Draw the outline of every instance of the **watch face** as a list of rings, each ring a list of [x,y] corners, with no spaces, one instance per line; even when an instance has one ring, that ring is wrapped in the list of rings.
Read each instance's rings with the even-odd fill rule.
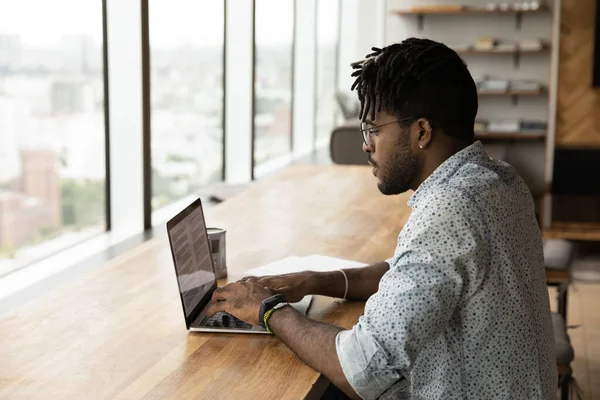
[[[258,319],[260,324],[264,327],[264,314],[278,304],[285,302],[285,298],[282,294],[278,294],[263,300],[259,311],[259,315]]]
[[[271,308],[277,304],[285,301],[284,296],[281,294],[277,294],[275,295],[270,297],[263,301],[267,304],[271,306],[268,308]]]

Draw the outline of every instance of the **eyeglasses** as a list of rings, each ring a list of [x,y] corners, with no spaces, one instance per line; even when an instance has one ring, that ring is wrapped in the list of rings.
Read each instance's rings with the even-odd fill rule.
[[[418,119],[418,117],[407,117],[401,119],[390,122],[375,126],[367,126],[370,124],[367,122],[361,122],[361,128],[360,128],[363,138],[363,140],[366,146],[371,146],[372,142],[371,137],[377,133],[377,129],[384,126],[396,123],[404,122],[415,119]]]

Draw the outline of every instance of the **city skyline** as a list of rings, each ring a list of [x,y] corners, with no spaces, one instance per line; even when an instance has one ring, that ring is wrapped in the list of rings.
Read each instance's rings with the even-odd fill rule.
[[[0,219],[0,275],[30,263],[105,230],[105,170],[104,83],[102,52],[101,8],[92,10],[91,2],[77,3],[71,0],[63,0],[41,8],[47,15],[23,21],[33,3],[27,0],[13,7],[0,0],[0,7],[11,11],[0,15],[0,209],[3,214]],[[224,48],[222,3],[196,4],[190,0],[172,2],[152,1],[150,12],[151,72],[153,210],[220,180],[223,166],[222,151],[223,76],[222,53]],[[293,32],[293,1],[257,0],[255,110],[256,138],[255,161],[260,162],[289,151],[290,135]],[[48,184],[39,184],[58,196],[49,201],[36,190],[24,191],[23,182],[44,182],[42,176],[57,176]],[[321,19],[317,44],[324,54],[334,55],[334,39],[330,43],[321,28],[330,26]],[[48,17],[62,7],[74,12],[85,9],[75,25],[63,14],[64,24]],[[210,21],[199,24],[194,11],[199,9],[212,11]],[[191,11],[182,18],[168,11],[189,6]],[[321,110],[333,104],[333,99],[320,99],[328,90],[319,93]],[[329,68],[332,64],[320,59],[318,68]],[[47,217],[34,219],[37,223],[28,222],[33,214]],[[39,173],[24,165],[38,165]],[[23,24],[5,23],[19,19]],[[50,217],[54,223],[45,223]]]
[[[0,33],[0,159],[0,276],[103,231],[105,227],[105,203],[104,82],[101,43],[94,39],[93,32],[80,26],[73,30],[48,27],[49,32],[63,31],[56,35],[49,34],[46,43],[28,44],[28,30],[14,34]],[[18,29],[39,22],[39,13],[26,23],[18,25]],[[3,31],[10,31],[11,27],[4,25],[7,13],[3,13],[0,24]],[[53,13],[42,14],[46,19]],[[14,18],[13,9],[7,6]]]

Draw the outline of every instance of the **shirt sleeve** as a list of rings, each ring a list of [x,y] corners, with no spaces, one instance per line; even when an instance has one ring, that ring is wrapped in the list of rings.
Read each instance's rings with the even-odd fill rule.
[[[442,214],[431,213],[410,221],[399,236],[399,243],[394,263],[382,278],[378,292],[367,301],[364,314],[352,329],[340,332],[336,338],[336,350],[343,371],[350,384],[362,399],[376,399],[397,382],[411,369],[421,350],[440,335],[446,328],[461,298],[464,285],[470,269],[475,268],[481,252],[481,236],[462,213]]]

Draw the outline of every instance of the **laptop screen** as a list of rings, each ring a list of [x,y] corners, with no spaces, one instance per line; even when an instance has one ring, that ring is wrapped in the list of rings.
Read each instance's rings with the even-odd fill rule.
[[[167,225],[168,233],[180,292],[185,315],[187,320],[202,300],[206,302],[210,299],[207,295],[212,287],[216,285],[216,281],[204,218],[200,200],[197,200],[172,219]]]

